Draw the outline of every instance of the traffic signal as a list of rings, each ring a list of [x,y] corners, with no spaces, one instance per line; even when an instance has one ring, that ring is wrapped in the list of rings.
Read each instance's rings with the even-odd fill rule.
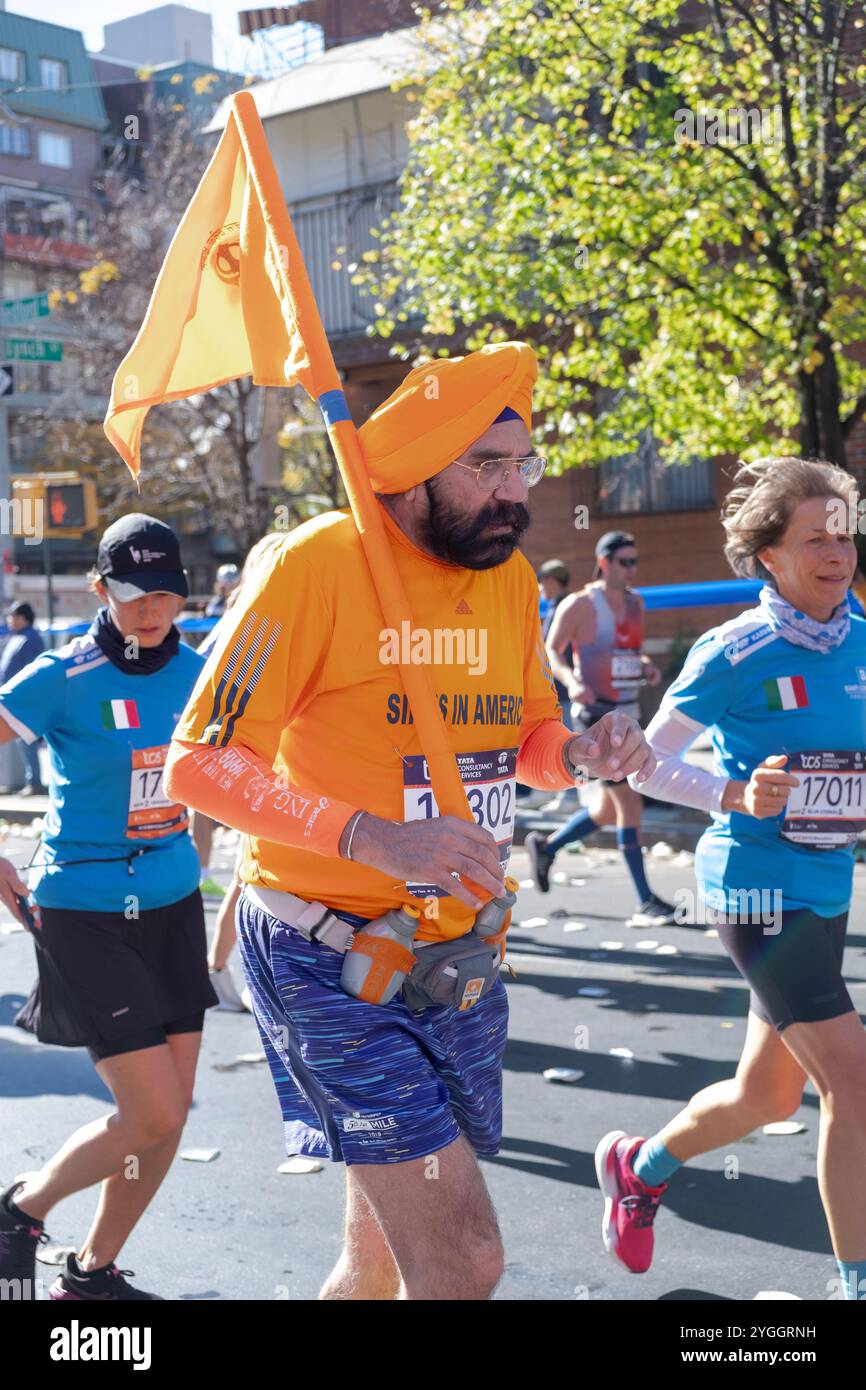
[[[12,534],[21,535],[35,534],[37,529],[47,538],[80,538],[86,533],[96,528],[98,519],[95,481],[71,472],[41,473],[13,475],[11,479],[14,500]]]

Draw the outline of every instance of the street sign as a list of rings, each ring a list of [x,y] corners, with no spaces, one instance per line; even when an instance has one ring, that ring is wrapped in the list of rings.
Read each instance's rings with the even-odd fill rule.
[[[0,326],[10,326],[28,322],[50,314],[47,293],[41,293],[36,295],[17,299],[0,301]]]
[[[23,360],[53,362],[60,362],[63,358],[63,342],[54,340],[43,340],[20,338],[8,338],[5,342],[5,357],[15,360]]]
[[[0,367],[0,397],[10,396],[14,394],[14,370],[11,363],[3,363]]]

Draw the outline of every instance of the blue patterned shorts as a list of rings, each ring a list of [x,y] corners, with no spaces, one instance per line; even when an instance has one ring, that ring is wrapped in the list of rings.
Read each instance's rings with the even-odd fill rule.
[[[454,1006],[411,1012],[399,996],[383,1007],[348,996],[339,985],[343,956],[322,944],[306,941],[298,932],[264,912],[241,893],[237,910],[238,939],[259,1030],[281,1106],[287,1151],[352,1163],[395,1163],[428,1156],[464,1135],[479,1156],[498,1152],[502,1118],[502,1060],[506,1041],[508,1009],[506,988],[500,979],[472,1009],[461,1011]],[[339,914],[357,926],[365,919]]]

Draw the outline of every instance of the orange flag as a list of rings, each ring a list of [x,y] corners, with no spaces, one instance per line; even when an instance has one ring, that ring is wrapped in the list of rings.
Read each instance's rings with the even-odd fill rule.
[[[365,552],[386,625],[399,631],[411,615],[365,463],[252,95],[241,91],[233,95],[228,124],[170,246],[139,334],[115,375],[104,431],[137,480],[140,468],[140,443],[145,418],[151,406],[203,392],[244,375],[260,386],[302,386],[321,406]],[[413,712],[439,811],[474,821],[429,673],[423,665],[400,664],[401,678]]]
[[[205,391],[245,375],[264,387],[302,385],[313,398],[340,385],[252,95],[244,91],[234,96],[228,122],[204,176],[172,240],[139,335],[115,374],[105,425],[106,434],[137,479],[139,473],[141,433],[149,407]]]

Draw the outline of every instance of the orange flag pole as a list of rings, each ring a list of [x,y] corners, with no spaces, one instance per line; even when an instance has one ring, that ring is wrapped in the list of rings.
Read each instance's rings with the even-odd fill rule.
[[[250,92],[238,92],[231,99],[248,168],[262,206],[284,254],[270,271],[279,275],[287,304],[301,305],[298,327],[311,362],[315,364],[320,406],[342,476],[386,625],[401,632],[403,620],[411,622],[409,606],[368,474],[357,431],[353,423],[279,182],[255,102]],[[420,743],[429,767],[433,792],[441,814],[453,814],[475,823],[428,670],[423,666],[399,662],[400,674],[418,730]],[[491,894],[479,889],[478,895],[488,899]],[[291,285],[286,267],[293,266]]]

